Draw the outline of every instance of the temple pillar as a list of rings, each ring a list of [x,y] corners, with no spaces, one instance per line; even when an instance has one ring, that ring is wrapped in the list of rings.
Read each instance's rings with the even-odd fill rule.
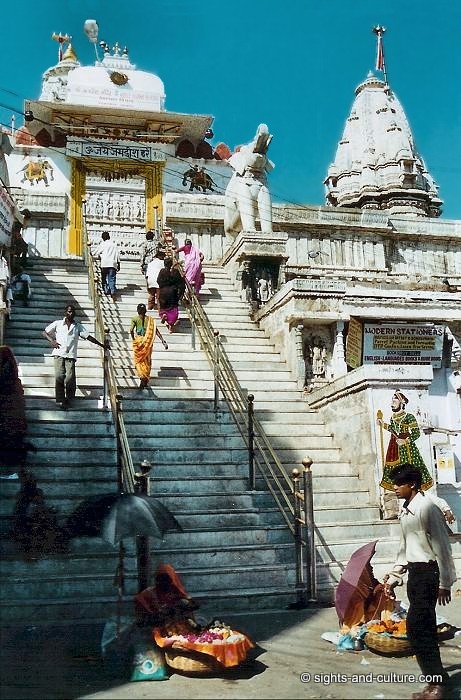
[[[70,221],[67,250],[68,255],[77,256],[82,256],[83,251],[82,236],[82,229],[83,219],[82,204],[85,194],[85,180],[86,176],[84,167],[82,161],[76,159],[72,159],[71,174],[70,213]]]
[[[297,385],[299,389],[303,389],[305,385],[306,370],[305,365],[305,361],[303,351],[303,333],[304,327],[301,323],[294,328],[295,346],[296,357],[297,379]]]
[[[343,333],[345,324],[343,320],[336,320],[335,340],[333,350],[332,366],[333,370],[333,376],[335,379],[347,374],[347,365],[345,359],[345,350]]]

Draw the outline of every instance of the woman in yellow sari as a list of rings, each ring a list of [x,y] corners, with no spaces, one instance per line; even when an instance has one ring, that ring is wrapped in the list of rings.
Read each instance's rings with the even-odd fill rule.
[[[157,335],[167,350],[168,346],[157,327],[154,318],[146,315],[146,304],[138,304],[137,309],[138,315],[132,318],[130,328],[130,334],[132,338],[132,345],[136,372],[140,378],[139,390],[147,387],[150,377],[152,361],[152,351],[155,338]]]

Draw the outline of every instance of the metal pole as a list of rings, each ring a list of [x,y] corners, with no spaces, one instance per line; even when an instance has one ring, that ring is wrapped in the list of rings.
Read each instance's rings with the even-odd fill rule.
[[[192,350],[196,350],[196,326],[195,311],[195,307],[193,303],[192,302],[190,308],[191,330],[191,340]]]
[[[150,585],[150,557],[149,536],[141,535],[136,538],[137,559],[138,581],[138,591],[141,592]],[[135,488],[136,494],[149,496],[149,474],[152,464],[147,460],[143,460],[140,465],[140,471],[135,474],[136,483]]]
[[[103,397],[102,406],[103,410],[109,410],[108,391],[109,382],[108,377],[109,353],[110,351],[108,346],[109,340],[109,328],[105,326],[104,331],[104,341],[105,347],[103,353]]]
[[[215,329],[214,334],[214,409],[216,413],[219,407],[219,375],[220,367],[219,369],[220,357],[220,346],[219,331]]]
[[[293,484],[292,488],[294,515],[294,533],[295,555],[295,565],[296,581],[295,585],[296,593],[296,603],[291,607],[300,608],[305,606],[305,593],[302,576],[302,552],[301,529],[300,513],[299,492],[299,481],[300,473],[298,469],[292,469],[292,478]]]
[[[248,451],[249,473],[249,490],[255,490],[255,479],[254,456],[254,426],[253,422],[254,412],[254,395],[250,394],[247,396],[248,406]]]
[[[121,449],[120,427],[119,420],[119,416],[121,409],[121,404],[122,396],[118,393],[115,398],[115,411],[114,422],[116,433],[116,449],[117,469],[118,487],[119,493],[123,493],[123,479],[121,459],[122,450]]]
[[[305,545],[306,589],[309,600],[314,601],[317,599],[316,564],[313,499],[312,476],[311,468],[313,461],[310,457],[306,457],[302,460],[303,468],[304,506],[304,516],[306,536],[305,539]]]

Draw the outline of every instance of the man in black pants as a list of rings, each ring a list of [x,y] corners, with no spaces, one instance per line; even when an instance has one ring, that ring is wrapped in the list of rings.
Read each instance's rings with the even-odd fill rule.
[[[412,695],[415,700],[439,700],[445,697],[446,688],[449,677],[442,665],[438,646],[435,609],[437,602],[443,606],[451,601],[450,589],[456,578],[456,574],[447,529],[441,511],[427,495],[421,491],[421,472],[408,464],[403,464],[394,468],[390,474],[397,497],[404,500],[402,511],[400,515],[401,535],[399,550],[393,571],[384,577],[386,595],[391,598],[395,598],[394,589],[396,585],[401,585],[404,572],[408,572],[407,595],[410,604],[407,617],[407,634],[422,673],[429,684],[421,691]]]
[[[56,401],[64,411],[70,407],[76,393],[76,382],[75,365],[77,358],[78,341],[80,337],[88,340],[104,349],[108,348],[108,344],[102,343],[89,334],[83,325],[75,319],[75,307],[70,304],[65,308],[65,318],[50,323],[43,332],[43,336],[50,342],[53,348],[52,356],[54,357],[55,369],[55,391]]]

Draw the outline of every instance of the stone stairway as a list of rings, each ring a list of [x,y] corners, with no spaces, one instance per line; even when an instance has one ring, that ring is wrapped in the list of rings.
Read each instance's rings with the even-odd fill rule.
[[[110,413],[101,410],[99,401],[102,391],[102,374],[101,353],[98,347],[84,340],[80,340],[77,367],[77,397],[73,409],[66,412],[57,407],[54,398],[54,371],[50,345],[41,335],[47,323],[64,316],[64,307],[70,303],[76,304],[78,317],[94,336],[94,314],[87,294],[88,274],[81,261],[44,259],[34,259],[32,267],[28,271],[32,279],[33,297],[27,309],[20,302],[14,304],[11,321],[7,322],[5,341],[13,350],[18,361],[25,392],[29,437],[38,452],[29,454],[27,466],[32,471],[44,493],[46,504],[55,507],[62,521],[83,498],[92,494],[117,491],[117,483],[113,427]],[[0,485],[0,544],[3,562],[0,573],[1,589],[1,618],[3,623],[25,622],[33,624],[103,620],[114,611],[116,589],[113,582],[117,559],[117,551],[96,538],[71,539],[69,552],[29,561],[20,556],[8,535],[12,522],[11,517],[20,485],[18,480],[1,480]],[[136,580],[134,570],[130,580]]]
[[[221,340],[239,381],[255,398],[254,404],[255,412],[288,475],[294,467],[301,468],[301,460],[308,454],[313,461],[314,510],[316,528],[316,546],[319,589],[321,597],[330,598],[344,566],[355,549],[373,539],[379,539],[373,565],[378,576],[392,563],[399,534],[398,524],[380,521],[378,507],[370,502],[370,497],[353,465],[342,459],[340,446],[336,444],[333,433],[323,423],[317,412],[309,408],[297,387],[296,380],[268,337],[250,317],[248,305],[241,300],[224,268],[209,265],[205,267],[207,287],[201,297],[202,306],[213,328],[219,331]]]
[[[104,301],[105,321],[111,329],[112,350],[123,395],[123,406],[131,450],[136,463],[147,457],[152,463],[151,491],[172,509],[185,531],[167,535],[163,543],[154,545],[159,557],[172,563],[182,576],[192,594],[218,609],[221,599],[233,598],[233,605],[271,606],[285,603],[294,583],[293,550],[292,539],[269,493],[264,490],[262,480],[258,480],[256,493],[246,491],[247,465],[246,450],[222,400],[216,417],[212,408],[213,376],[201,349],[191,350],[190,323],[184,316],[173,334],[164,335],[170,346],[166,352],[157,340],[154,349],[151,387],[143,393],[137,390],[138,380],[134,374],[128,332],[130,318],[135,314],[136,305],[146,298],[143,281],[136,265],[125,262],[117,278],[122,300],[115,305],[109,300]],[[262,330],[249,318],[247,306],[240,300],[224,270],[210,266],[206,268],[206,284],[201,294],[201,301],[213,327],[219,330],[225,348],[242,386],[254,394],[257,414],[289,475],[307,453],[314,461],[315,506],[317,529],[317,549],[320,596],[329,600],[345,563],[356,548],[374,538],[380,538],[377,561],[386,566],[392,558],[397,526],[379,520],[378,508],[369,502],[369,496],[352,465],[342,461],[339,449],[316,413],[303,401],[291,373]]]
[[[169,345],[167,352],[159,341],[155,341],[150,387],[142,392],[138,388],[139,380],[135,374],[129,332],[130,319],[136,312],[137,304],[146,300],[144,282],[137,264],[124,262],[117,281],[121,299],[115,304],[108,298],[102,301],[105,323],[110,329],[111,349],[121,393],[124,418],[134,463],[147,459],[153,464],[150,481],[151,493],[169,507],[182,525],[183,532],[167,534],[162,542],[153,541],[154,559],[169,561],[181,575],[188,591],[211,613],[224,610],[283,606],[294,600],[293,542],[268,494],[248,492],[248,457],[246,448],[224,402],[216,413],[213,409],[213,375],[197,340],[197,348],[192,350],[190,322],[182,310],[180,323],[170,335],[160,323],[160,329]]]

